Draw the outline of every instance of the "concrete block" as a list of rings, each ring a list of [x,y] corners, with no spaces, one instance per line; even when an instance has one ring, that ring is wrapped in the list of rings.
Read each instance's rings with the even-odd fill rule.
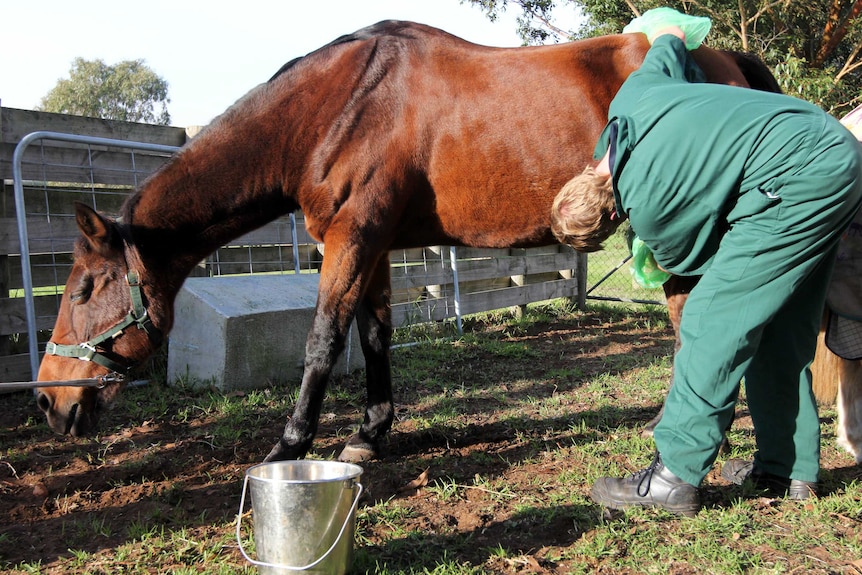
[[[175,302],[175,324],[170,334],[168,348],[168,382],[174,382],[179,378],[185,378],[194,383],[213,386],[223,391],[267,387],[274,383],[299,385],[302,376],[306,337],[310,328],[317,296],[319,275],[315,274],[270,276],[240,276],[187,279]],[[332,373],[340,373],[364,367],[357,326],[353,324],[349,344]]]

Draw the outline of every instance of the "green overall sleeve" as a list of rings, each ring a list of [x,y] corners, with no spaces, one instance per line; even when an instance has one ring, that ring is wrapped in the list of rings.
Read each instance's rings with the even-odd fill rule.
[[[691,147],[698,144],[687,141],[697,129],[696,123],[683,120],[674,108],[687,108],[680,98],[687,87],[703,84],[704,74],[694,62],[681,40],[671,35],[665,35],[656,39],[641,67],[630,75],[616,95],[609,108],[609,121],[596,148],[596,155],[602,155],[607,148],[611,134],[615,135],[615,149],[612,176],[618,213],[628,216],[636,232],[651,250],[662,267],[681,275],[698,272],[705,263],[700,257],[706,246],[715,247],[718,239],[714,206],[704,210],[693,205],[710,199],[696,194],[699,190],[690,182],[683,182],[681,176],[703,169],[697,157],[682,165],[675,164],[681,146]]]
[[[705,75],[691,57],[682,41],[671,35],[664,35],[657,38],[648,52],[641,67],[630,75],[621,87],[610,105],[608,116],[609,121],[601,134],[594,153],[594,159],[598,160],[603,156],[609,145],[609,128],[611,123],[621,119],[627,123],[627,114],[634,106],[645,90],[658,84],[705,82]]]
[[[618,92],[609,108],[609,119],[625,116],[631,113],[644,92],[656,86],[705,82],[705,75],[692,58],[681,40],[671,35],[663,35],[656,39],[647,54],[641,67],[630,75]]]

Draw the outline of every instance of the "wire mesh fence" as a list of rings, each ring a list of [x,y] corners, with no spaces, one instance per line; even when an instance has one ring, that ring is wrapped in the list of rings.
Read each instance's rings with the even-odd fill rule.
[[[639,304],[649,304],[662,305],[666,303],[662,288],[646,289],[637,284],[631,272],[632,259],[628,240],[629,224],[625,222],[606,242],[603,250],[589,255],[588,265],[586,298],[589,300],[616,301]]]

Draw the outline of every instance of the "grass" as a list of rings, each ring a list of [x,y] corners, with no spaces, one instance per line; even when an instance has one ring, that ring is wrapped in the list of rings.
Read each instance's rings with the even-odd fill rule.
[[[700,573],[720,575],[798,573],[854,575],[862,557],[862,485],[850,459],[834,448],[834,409],[822,409],[825,497],[804,504],[766,499],[708,478],[704,491],[705,508],[693,519],[680,518],[660,510],[638,509],[608,513],[589,501],[589,486],[599,476],[625,474],[650,463],[653,446],[639,429],[662,399],[671,370],[669,325],[664,310],[595,305],[584,314],[561,302],[531,308],[524,317],[490,313],[467,320],[465,336],[396,349],[392,355],[399,414],[385,459],[365,464],[368,494],[357,512],[354,572],[388,575],[460,575],[539,572],[583,574]],[[257,572],[238,554],[233,523],[243,471],[269,444],[273,426],[292,405],[292,390],[223,394],[186,384],[168,394],[158,385],[129,390],[117,408],[132,428],[165,429],[173,436],[124,435],[123,426],[110,429],[98,440],[75,442],[74,458],[95,483],[106,472],[112,479],[56,495],[55,507],[67,510],[52,522],[69,547],[63,555],[4,564],[3,549],[24,544],[18,532],[0,533],[0,568],[9,573],[193,573],[248,574]],[[316,444],[312,457],[332,457],[327,446],[343,442],[343,425],[354,424],[365,400],[361,373],[336,380],[324,411],[333,413],[334,421]],[[35,437],[31,442],[5,447],[0,453],[24,476],[29,461],[48,453]],[[133,503],[96,512],[75,513],[114,489],[135,489],[148,494]],[[750,457],[755,449],[752,431],[743,422],[730,433],[734,457]],[[398,488],[427,470],[429,482],[412,495],[399,494]],[[61,477],[64,463],[57,457],[43,475]],[[203,448],[186,461],[182,446]],[[186,470],[194,465],[206,469],[197,477]],[[614,351],[623,339],[629,351]]]

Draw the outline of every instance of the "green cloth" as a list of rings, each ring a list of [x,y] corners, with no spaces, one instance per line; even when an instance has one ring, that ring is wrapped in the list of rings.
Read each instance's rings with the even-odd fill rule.
[[[862,159],[858,143],[844,127],[815,106],[788,96],[701,82],[703,77],[679,38],[666,34],[656,39],[642,66],[623,85],[609,108],[609,122],[595,151],[598,159],[608,147],[612,124],[616,124],[615,161],[611,167],[618,213],[628,215],[632,227],[664,268],[676,274],[703,276],[688,298],[680,325],[681,346],[674,359],[674,378],[662,420],[655,430],[655,441],[665,465],[680,478],[697,486],[712,467],[735,405],[742,378],[757,436],[756,465],[764,471],[805,481],[816,481],[819,470],[819,424],[809,371],[838,240],[862,202]]]
[[[647,289],[653,289],[661,287],[670,277],[670,274],[661,269],[657,264],[653,255],[649,249],[640,238],[634,236],[631,247],[632,257],[631,272],[633,277],[640,287]]]
[[[693,50],[699,47],[711,29],[711,22],[709,18],[693,16],[681,13],[669,7],[661,7],[646,11],[643,15],[634,19],[623,29],[623,33],[644,33],[649,40],[657,31],[670,26],[678,26],[685,34],[685,42],[687,50]]]

